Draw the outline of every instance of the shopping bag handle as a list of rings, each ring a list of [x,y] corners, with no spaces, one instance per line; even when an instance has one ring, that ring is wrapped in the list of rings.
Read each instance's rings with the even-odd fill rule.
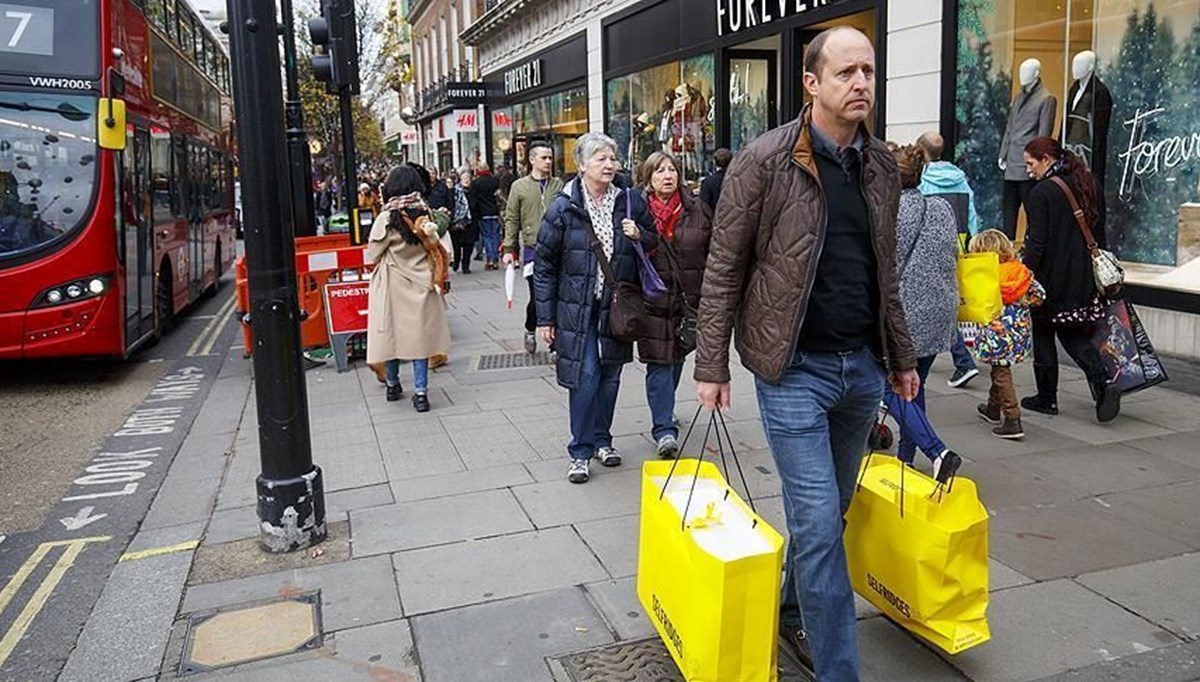
[[[715,426],[718,451],[721,458],[727,484],[729,479],[728,464],[725,454],[724,443],[729,442],[730,455],[733,459],[746,494],[746,498],[752,510],[757,516],[757,511],[747,484],[739,458],[733,448],[733,443],[719,407],[711,415],[700,450],[684,511],[681,520],[681,530],[686,530],[686,520],[699,476],[700,466]],[[662,501],[675,470],[703,410],[702,404],[697,409],[679,450],[680,456],[676,457],[672,464],[658,498]],[[727,487],[723,499],[728,499],[731,489]],[[757,527],[757,517],[752,522],[752,529]],[[720,436],[724,430],[724,439]]]
[[[866,473],[870,466],[870,463],[875,453],[868,443],[866,458],[866,463],[861,467],[856,485],[856,492],[861,491],[862,486]],[[900,474],[900,492],[899,505],[900,517],[904,518],[905,482],[905,469],[908,467],[901,461]],[[883,412],[878,417],[874,423],[874,428],[878,429],[883,425],[890,412],[890,405],[885,402]],[[903,407],[901,411],[905,411]]]

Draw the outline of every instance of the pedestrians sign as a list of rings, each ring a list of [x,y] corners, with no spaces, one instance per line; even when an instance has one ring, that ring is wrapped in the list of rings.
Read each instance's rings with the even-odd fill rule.
[[[352,335],[366,332],[368,324],[369,292],[369,281],[351,281],[325,284],[324,290],[326,317],[331,348],[334,353],[336,365],[339,373],[348,371],[348,342]]]

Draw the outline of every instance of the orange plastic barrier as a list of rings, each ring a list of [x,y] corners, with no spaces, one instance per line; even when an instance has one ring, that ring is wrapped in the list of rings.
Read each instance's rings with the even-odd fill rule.
[[[327,346],[329,342],[322,292],[326,283],[338,276],[342,270],[355,269],[361,272],[366,270],[364,259],[365,246],[351,247],[348,233],[314,237],[300,237],[295,239],[297,282],[297,293],[300,310],[306,314],[300,325],[302,347],[306,349]],[[245,314],[249,309],[249,294],[244,255],[236,261],[236,282],[239,311],[242,319],[244,349],[247,356],[251,354],[253,345],[250,327],[245,321]]]

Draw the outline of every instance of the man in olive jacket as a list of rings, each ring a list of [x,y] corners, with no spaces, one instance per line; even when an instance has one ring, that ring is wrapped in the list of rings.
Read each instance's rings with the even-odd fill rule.
[[[524,345],[526,351],[531,354],[536,351],[536,314],[533,283],[533,264],[538,232],[545,212],[564,186],[562,180],[551,176],[553,165],[553,152],[551,147],[543,142],[536,142],[529,148],[528,157],[532,172],[514,181],[510,189],[503,217],[504,227],[503,262],[506,267],[512,264],[524,263],[524,277],[528,285],[530,295],[526,310]]]
[[[863,126],[875,100],[875,52],[868,38],[857,30],[841,26],[818,35],[809,46],[804,63],[804,84],[813,101],[797,120],[760,136],[736,157],[723,182],[701,296],[695,376],[700,403],[711,409],[730,406],[729,342],[734,329],[741,362],[754,373],[761,416],[782,485],[789,541],[782,599],[781,626],[785,641],[814,666],[817,679],[840,682],[859,680],[855,609],[842,540],[843,522],[882,393],[886,367],[895,390],[908,401],[917,393],[916,361],[894,275],[896,222],[900,185],[893,154]]]

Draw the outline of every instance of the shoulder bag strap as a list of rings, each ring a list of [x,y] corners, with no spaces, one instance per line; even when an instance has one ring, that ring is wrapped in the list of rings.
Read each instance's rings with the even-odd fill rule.
[[[1096,242],[1088,225],[1085,217],[1072,190],[1062,178],[1057,176],[1054,176],[1049,179],[1053,182],[1063,191],[1067,198],[1078,226],[1084,237],[1088,250],[1094,253],[1098,247]]]

